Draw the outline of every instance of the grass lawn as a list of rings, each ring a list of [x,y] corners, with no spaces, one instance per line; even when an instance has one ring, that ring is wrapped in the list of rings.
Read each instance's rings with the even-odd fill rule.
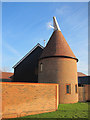
[[[19,120],[26,120],[24,119],[26,118],[30,118],[28,119],[33,118],[88,118],[88,106],[90,103],[88,105],[88,102],[84,103],[77,102],[79,103],[69,104],[59,104],[58,110],[53,112],[39,114],[26,116],[19,118],[19,119]],[[12,120],[16,119],[17,120],[18,118],[13,118]]]

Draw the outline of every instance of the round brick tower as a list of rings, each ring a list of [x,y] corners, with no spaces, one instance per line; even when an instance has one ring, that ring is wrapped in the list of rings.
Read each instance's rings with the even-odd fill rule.
[[[40,57],[39,62],[38,78],[38,82],[41,83],[58,83],[60,87],[59,88],[59,102],[60,104],[67,103],[74,103],[78,102],[78,87],[77,70],[77,62],[78,60],[72,51],[67,42],[62,34],[55,17],[53,17],[54,25],[54,31],[49,40]]]

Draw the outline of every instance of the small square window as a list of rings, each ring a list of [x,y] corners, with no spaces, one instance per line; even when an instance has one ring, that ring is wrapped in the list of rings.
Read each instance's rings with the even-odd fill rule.
[[[75,93],[77,93],[77,83],[75,86]]]
[[[68,84],[66,86],[66,94],[70,94],[71,92],[71,86],[72,85]]]

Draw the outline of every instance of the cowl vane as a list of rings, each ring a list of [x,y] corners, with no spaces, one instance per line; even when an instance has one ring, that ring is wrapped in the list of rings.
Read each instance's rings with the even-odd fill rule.
[[[54,31],[57,30],[61,31],[60,27],[59,26],[55,16],[53,18],[53,23]]]

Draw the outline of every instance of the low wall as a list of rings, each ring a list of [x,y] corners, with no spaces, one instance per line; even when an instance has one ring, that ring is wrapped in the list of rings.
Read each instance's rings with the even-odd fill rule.
[[[84,87],[78,87],[78,101],[81,102],[90,101],[90,97],[89,93],[90,89],[90,85],[84,85]]]
[[[51,84],[35,83],[0,83],[2,86],[2,118],[11,118],[24,116],[28,115],[37,114],[41,113],[54,111],[57,110],[58,106],[58,84]]]

